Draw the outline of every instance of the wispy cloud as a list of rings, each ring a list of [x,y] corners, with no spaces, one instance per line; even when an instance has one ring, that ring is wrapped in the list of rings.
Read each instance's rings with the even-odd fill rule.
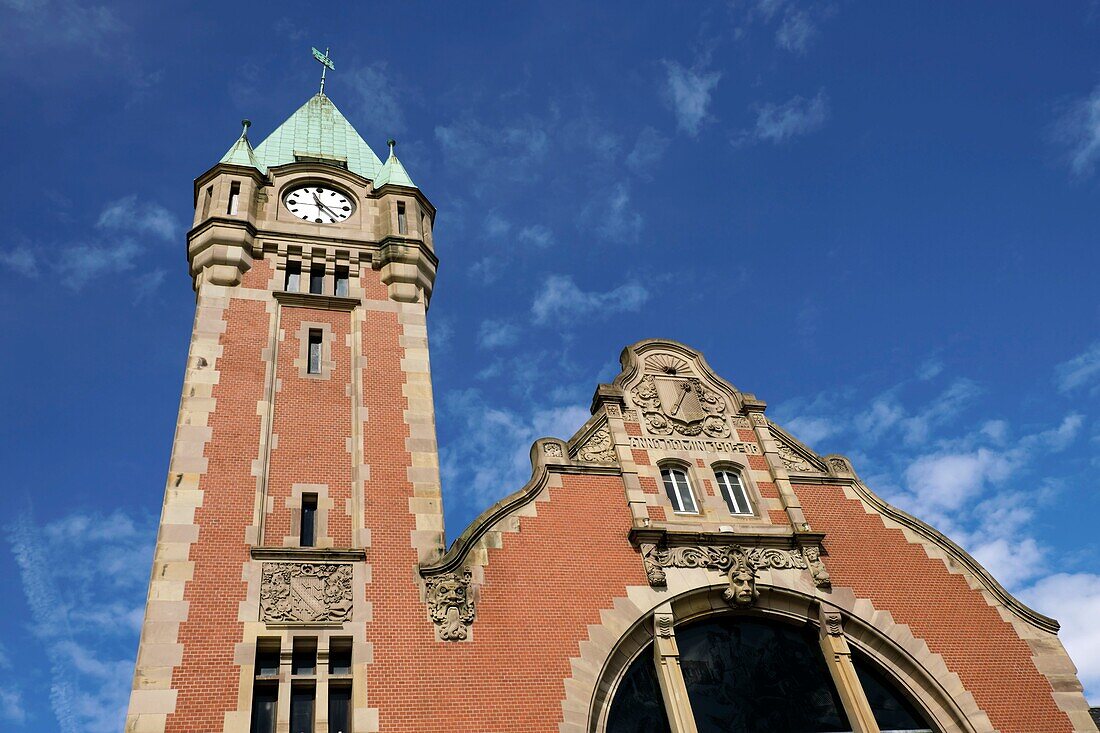
[[[666,75],[664,82],[664,95],[677,120],[678,129],[693,137],[697,136],[702,126],[706,122],[712,95],[721,78],[721,73],[717,71],[710,71],[697,67],[688,68],[675,61],[666,60],[664,64]]]
[[[481,323],[478,333],[478,345],[484,349],[494,349],[512,345],[519,339],[519,328],[514,324],[501,320],[487,319]]]
[[[1063,624],[1058,636],[1069,651],[1078,669],[1078,673],[1088,689],[1095,691],[1100,689],[1100,624],[1095,623],[1100,616],[1100,575],[1093,573],[1059,573],[1038,580],[1034,585],[1020,592],[1021,599],[1038,610],[1056,618]]]
[[[602,239],[618,243],[629,243],[637,241],[642,231],[644,223],[643,216],[633,207],[629,188],[620,181],[593,195],[581,213],[581,221]]]
[[[645,180],[652,180],[654,176],[653,167],[662,159],[670,141],[651,126],[647,126],[640,131],[633,147],[625,160],[626,167],[632,172]]]
[[[1064,149],[1067,162],[1073,174],[1081,179],[1092,175],[1100,159],[1100,84],[1088,95],[1065,104],[1053,127],[1053,139]]]
[[[491,127],[472,117],[468,116],[447,125],[436,126],[434,133],[447,164],[467,174],[477,187],[496,186],[509,182],[534,182],[549,149],[548,121],[529,115],[524,115],[498,127]]]
[[[18,245],[9,250],[0,251],[0,264],[25,277],[34,278],[39,276],[40,272],[36,252],[26,245]]]
[[[1060,391],[1066,393],[1086,389],[1093,394],[1100,392],[1100,341],[1096,341],[1080,354],[1056,366],[1055,371],[1055,382]]]
[[[767,103],[756,107],[757,120],[753,129],[742,134],[735,139],[736,145],[750,141],[770,142],[778,144],[819,129],[829,117],[829,104],[828,97],[822,88],[812,99],[797,95],[783,104]]]
[[[404,131],[406,127],[405,116],[397,94],[398,89],[407,98],[418,94],[416,88],[402,79],[395,77],[396,72],[383,60],[367,65],[341,72],[340,83],[351,90],[354,110],[357,120],[365,121],[365,128],[386,135],[396,135]]]
[[[584,316],[606,316],[616,313],[638,310],[649,298],[649,292],[639,283],[628,283],[607,291],[582,291],[569,275],[552,275],[547,278],[533,300],[532,313],[535,323],[542,324]]]
[[[165,241],[173,241],[180,230],[179,222],[174,215],[161,205],[147,201],[140,201],[136,195],[128,195],[108,204],[101,213],[97,222],[97,227],[103,230],[134,235],[146,234]]]
[[[819,23],[833,13],[835,9],[831,3],[792,2],[792,0],[758,0],[750,9],[748,15],[750,20],[756,19],[767,25],[778,19],[779,24],[775,33],[775,41],[778,48],[797,54],[805,54],[814,40],[819,34]]]
[[[542,224],[528,225],[519,231],[518,237],[519,241],[540,248],[548,247],[554,240],[554,236],[552,230]]]

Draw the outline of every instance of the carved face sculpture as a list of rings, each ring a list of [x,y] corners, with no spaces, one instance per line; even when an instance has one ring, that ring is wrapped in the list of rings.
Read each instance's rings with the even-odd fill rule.
[[[735,567],[730,570],[729,577],[729,587],[724,593],[726,600],[735,606],[747,606],[752,604],[759,594],[755,587],[755,573],[744,567]]]
[[[439,606],[450,607],[462,607],[466,602],[466,589],[463,583],[457,579],[453,578],[445,578],[438,583],[435,589],[435,593]]]

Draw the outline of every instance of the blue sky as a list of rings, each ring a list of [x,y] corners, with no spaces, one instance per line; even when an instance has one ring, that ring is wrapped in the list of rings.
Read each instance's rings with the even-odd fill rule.
[[[406,168],[439,209],[435,238],[441,264],[429,319],[449,538],[486,506],[525,482],[529,441],[544,434],[568,437],[583,421],[594,386],[616,374],[619,349],[640,338],[667,336],[701,349],[718,373],[769,402],[769,414],[818,451],[847,453],[872,489],[955,537],[1023,599],[1057,618],[1095,704],[1100,702],[1100,577],[1098,573],[1100,344],[1096,246],[1100,238],[1100,4],[1094,2],[922,4],[772,0],[732,3],[401,3],[397,5],[203,2],[96,5],[76,0],[0,0],[0,74],[5,90],[0,245],[1,406],[10,419],[1,444],[8,505],[0,566],[9,601],[0,607],[0,724],[6,730],[115,732],[125,706],[193,311],[184,240],[194,178],[218,160],[249,116],[257,142],[315,92],[318,70],[308,48],[330,46],[337,67],[327,91],[377,153],[392,134]]]

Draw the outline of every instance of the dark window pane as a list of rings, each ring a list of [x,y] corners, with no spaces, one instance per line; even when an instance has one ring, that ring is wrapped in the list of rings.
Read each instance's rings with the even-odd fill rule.
[[[300,546],[305,547],[312,547],[315,543],[315,532],[317,505],[317,494],[304,494],[302,500],[300,536]]]
[[[300,278],[301,266],[299,262],[288,262],[286,268],[285,290],[289,292],[298,292],[300,289]]]
[[[333,639],[330,645],[329,664],[329,673],[333,675],[344,675],[351,674],[352,646],[350,639]]]
[[[634,661],[617,688],[608,716],[607,733],[666,733],[670,730],[655,670],[652,645],[644,649]]]
[[[254,688],[250,732],[255,733],[274,733],[275,727],[277,700],[277,685],[270,683],[256,684]]]
[[[404,202],[397,202],[398,230],[399,234],[407,234],[407,224],[406,211]]]
[[[874,664],[861,653],[853,651],[853,663],[858,677],[868,699],[872,711],[882,733],[888,733],[892,731],[931,731],[932,729],[915,707]]]
[[[310,687],[296,687],[292,689],[291,695],[290,718],[290,733],[313,733],[314,705],[314,688]]]
[[[825,664],[817,639],[817,629],[811,626],[803,628],[757,621],[727,618],[677,628],[677,641],[681,656],[681,664],[699,733],[833,733],[851,731]]]
[[[309,292],[315,294],[323,294],[324,288],[324,264],[314,264],[310,270],[310,287]]]
[[[348,294],[349,276],[349,271],[347,267],[337,267],[335,275],[335,295],[341,297],[346,297]]]
[[[349,686],[330,687],[329,692],[328,720],[328,733],[351,733],[351,690]]]
[[[308,359],[307,372],[311,374],[321,374],[322,339],[322,332],[319,330],[310,330],[308,333]]]
[[[279,662],[280,651],[277,645],[271,646],[259,646],[256,653],[255,672],[255,676],[276,676],[279,672]]]
[[[241,186],[239,182],[233,182],[231,185],[229,200],[227,210],[227,214],[232,215],[236,215],[238,212],[238,205],[240,194],[240,190]]]
[[[295,643],[293,650],[292,665],[292,675],[311,675],[315,674],[316,662],[316,647],[311,639],[309,642],[304,642]]]

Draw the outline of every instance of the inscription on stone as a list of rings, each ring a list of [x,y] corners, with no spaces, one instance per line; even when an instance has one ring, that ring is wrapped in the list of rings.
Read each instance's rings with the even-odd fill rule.
[[[699,451],[715,453],[743,453],[753,455],[760,455],[759,446],[754,443],[731,441],[695,439],[653,438],[630,436],[630,448],[668,450],[678,450]]]

